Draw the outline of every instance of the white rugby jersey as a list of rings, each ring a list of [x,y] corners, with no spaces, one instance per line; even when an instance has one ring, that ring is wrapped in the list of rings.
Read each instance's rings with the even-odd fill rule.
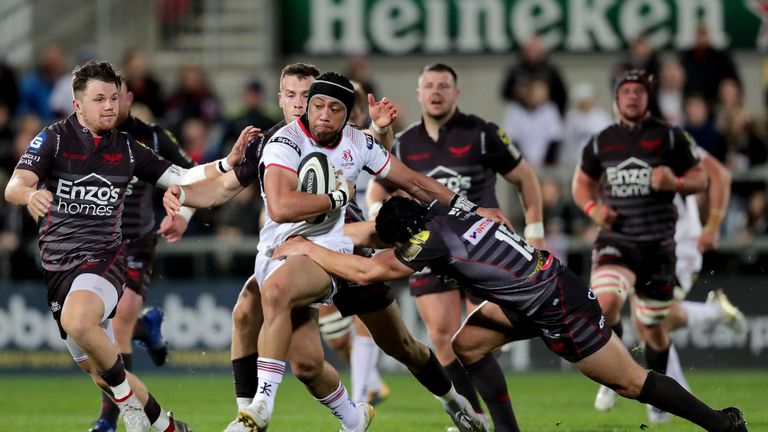
[[[309,153],[320,152],[325,154],[337,170],[342,170],[345,178],[355,181],[363,169],[377,176],[387,172],[390,162],[390,153],[382,147],[370,136],[348,125],[343,128],[341,139],[332,147],[323,147],[316,143],[304,126],[300,118],[276,132],[265,146],[260,166],[263,173],[270,167],[284,169],[297,173],[301,160]],[[327,215],[324,221],[318,224],[311,224],[307,222],[279,223],[272,220],[267,212],[265,226],[261,229],[258,251],[270,257],[273,249],[289,237],[299,235],[306,237],[315,237],[327,235],[343,235],[344,213],[345,208],[339,208]],[[265,194],[262,186],[261,194],[267,208],[269,210],[269,199]]]

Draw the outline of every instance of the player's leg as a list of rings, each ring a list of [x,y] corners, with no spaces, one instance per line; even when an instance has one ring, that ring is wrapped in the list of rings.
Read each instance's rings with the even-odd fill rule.
[[[397,304],[392,297],[385,296],[378,302],[371,302],[384,307],[361,313],[358,316],[368,329],[376,344],[387,354],[394,358],[407,367],[417,380],[440,401],[443,407],[450,416],[455,425],[463,432],[468,431],[480,431],[485,430],[483,423],[469,403],[465,398],[457,393],[446,371],[437,358],[434,352],[423,343],[414,338],[403,321]]]
[[[482,414],[483,410],[473,385],[466,372],[457,359],[451,346],[451,340],[460,327],[462,319],[462,300],[461,293],[457,288],[448,286],[436,277],[429,274],[420,276],[410,281],[412,295],[416,295],[416,303],[419,311],[424,321],[438,359],[447,372],[457,391],[469,401],[477,413]]]
[[[309,391],[317,401],[328,408],[341,422],[344,431],[364,431],[373,419],[374,411],[367,403],[356,404],[350,397],[345,387],[341,382],[338,372],[325,360],[317,320],[317,309],[305,307],[295,309],[292,315],[292,324],[294,329],[288,358],[295,376],[303,382]],[[259,391],[264,391],[261,385]]]
[[[245,283],[238,296],[232,315],[232,326],[231,359],[233,372],[235,393],[238,410],[247,406],[251,403],[254,395],[258,388],[258,349],[257,345],[259,332],[262,324],[261,299],[258,285],[254,276],[251,276]]]
[[[382,382],[378,367],[378,362],[381,350],[376,344],[366,326],[358,317],[354,315],[353,320],[354,331],[352,335],[352,348],[350,361],[352,380],[353,398],[356,402],[365,401],[375,405],[388,397],[391,390]]]
[[[510,400],[504,375],[492,352],[510,341],[529,339],[540,334],[538,328],[533,327],[519,314],[505,313],[499,305],[484,301],[465,321],[460,330],[453,339],[453,348],[457,356],[464,366],[472,381],[488,407],[494,426],[494,432],[515,432],[519,431]]]
[[[574,364],[584,374],[597,382],[610,387],[624,397],[655,406],[665,411],[686,419],[709,431],[715,432],[748,431],[740,412],[734,408],[722,410],[714,410],[688,392],[674,380],[667,376],[643,369],[632,359],[627,350],[616,336],[596,352]]]
[[[596,296],[605,316],[606,323],[621,340],[623,334],[623,328],[621,318],[621,310],[628,295],[632,290],[636,279],[634,273],[622,265],[610,264],[604,264],[595,266],[591,274],[590,283],[592,290]],[[601,385],[595,397],[594,406],[599,411],[608,411],[615,405],[617,395],[609,388]]]
[[[157,238],[154,232],[150,232],[143,237],[135,240],[129,241],[126,247],[128,255],[128,268],[126,274],[126,287],[139,295],[144,299],[147,297],[154,267]],[[155,307],[149,307],[142,312],[138,319],[134,321],[133,338],[145,347],[153,363],[158,366],[162,366],[166,361],[168,352],[167,343],[163,337],[162,332],[163,312]],[[119,324],[115,323],[116,331]]]
[[[350,361],[352,344],[353,322],[352,317],[344,317],[333,304],[329,305],[321,304],[319,310],[319,325],[322,336],[329,346],[337,352],[345,360]]]

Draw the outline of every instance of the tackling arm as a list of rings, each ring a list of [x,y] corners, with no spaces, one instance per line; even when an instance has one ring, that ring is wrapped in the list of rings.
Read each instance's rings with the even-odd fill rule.
[[[544,238],[542,193],[539,181],[530,165],[525,160],[521,160],[516,167],[503,176],[505,179],[516,186],[520,192],[525,212],[525,220],[526,222],[525,235],[526,240],[535,239],[539,239]]]

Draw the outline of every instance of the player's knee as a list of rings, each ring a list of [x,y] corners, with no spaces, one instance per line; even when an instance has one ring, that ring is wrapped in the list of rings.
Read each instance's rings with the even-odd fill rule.
[[[620,310],[624,303],[627,297],[632,292],[632,287],[625,275],[618,271],[611,269],[598,269],[591,275],[590,286],[592,293],[596,296],[603,311],[609,321],[618,317]]]
[[[290,309],[291,306],[292,296],[291,288],[287,282],[279,279],[276,279],[263,286],[261,292],[261,304],[264,309],[276,310],[283,309]]]
[[[323,369],[324,361],[322,357],[314,356],[303,356],[300,358],[292,358],[290,361],[292,372],[297,379],[304,383],[308,383],[312,381],[320,375]]]
[[[261,305],[258,301],[258,299],[252,295],[244,296],[241,294],[236,303],[233,309],[232,316],[232,320],[234,328],[245,328],[251,326],[253,322],[257,321],[258,317],[257,311],[260,309]]]
[[[92,325],[88,321],[80,319],[75,314],[63,313],[60,320],[63,329],[72,340],[79,341],[88,334],[91,330]]]
[[[654,327],[659,327],[659,331],[661,331],[660,325],[664,322],[672,309],[675,300],[654,300],[654,299],[638,297],[634,306],[636,316],[639,323],[645,326]]]
[[[470,336],[464,332],[459,331],[451,340],[451,347],[457,358],[464,364],[473,364],[477,359],[481,358],[483,354],[479,352],[479,348],[473,337]]]

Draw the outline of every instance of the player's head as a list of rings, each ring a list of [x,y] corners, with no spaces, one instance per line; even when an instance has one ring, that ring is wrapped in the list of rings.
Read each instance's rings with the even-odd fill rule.
[[[399,244],[406,243],[413,236],[425,229],[428,208],[416,201],[411,199],[397,196],[393,196],[384,202],[376,218],[376,231],[382,241],[389,244]]]
[[[310,131],[315,139],[321,144],[331,142],[341,130],[347,122],[354,106],[354,88],[348,79],[342,75],[332,72],[328,72],[318,76],[309,88],[308,116]]]
[[[309,89],[316,77],[320,74],[318,69],[314,65],[302,63],[294,63],[284,67],[281,73],[280,82],[280,89],[278,93],[278,103],[283,112],[285,121],[289,123],[295,120],[301,116],[306,112]]]
[[[130,110],[134,99],[134,94],[129,89],[126,81],[125,76],[121,76],[121,85],[118,92],[119,97],[118,108],[118,116],[116,125],[120,125],[125,122],[130,114]]]
[[[355,81],[351,81],[355,94],[355,100],[352,112],[349,118],[349,123],[360,128],[364,127],[366,122],[368,113],[366,109],[368,107],[367,94],[359,82]]]
[[[425,66],[420,75],[418,80],[417,95],[418,100],[422,108],[422,114],[439,121],[448,117],[454,113],[460,94],[457,84],[457,75],[453,68],[441,63],[436,63]]]
[[[73,71],[72,87],[74,96],[73,108],[80,122],[98,136],[114,128],[117,122],[119,91],[121,84],[121,79],[119,74],[110,63],[90,61],[76,67]]]
[[[617,79],[615,89],[616,106],[620,117],[624,120],[634,122],[641,120],[648,113],[650,98],[653,96],[655,79],[652,75],[642,70],[634,69],[626,72]]]

